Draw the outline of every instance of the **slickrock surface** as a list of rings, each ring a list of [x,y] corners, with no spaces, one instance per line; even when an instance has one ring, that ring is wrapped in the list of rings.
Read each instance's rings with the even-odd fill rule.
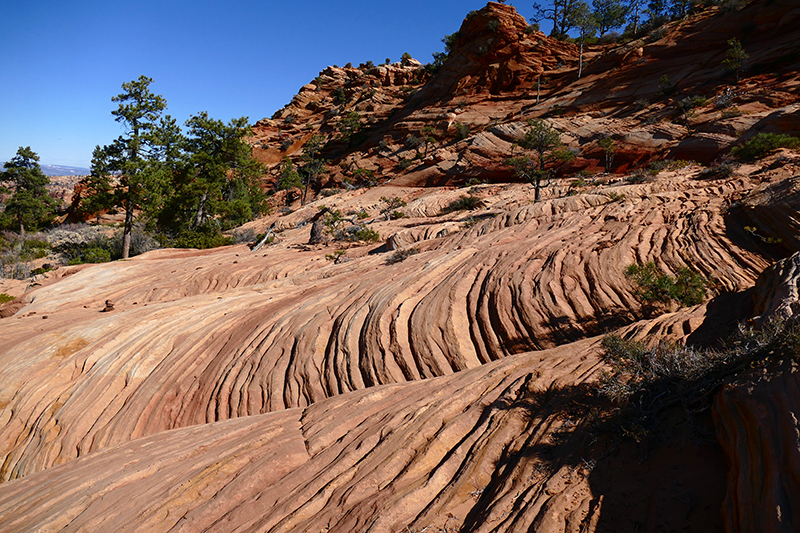
[[[626,503],[593,495],[592,457],[559,467],[551,465],[549,448],[565,453],[551,434],[564,425],[559,389],[567,375],[572,386],[592,375],[598,366],[596,340],[588,340],[563,348],[519,355],[446,377],[398,385],[380,386],[322,401],[312,406],[182,429],[140,439],[4,485],[0,495],[0,509],[6,517],[0,530],[229,531],[397,531],[463,527],[473,531],[610,531],[644,517],[656,501],[681,511],[658,519],[658,527],[701,529],[710,522],[702,512],[689,513],[696,498],[707,502],[709,489],[721,500],[720,484],[697,482],[705,476],[721,479],[718,462],[701,461],[702,455],[687,449],[694,471],[678,473],[668,483],[692,482],[680,494],[634,493],[646,485],[619,479],[631,496]],[[617,514],[609,524],[599,515],[609,507]],[[602,486],[608,473],[599,468],[597,482]]]
[[[587,48],[585,76],[577,80],[577,48],[525,29],[525,21],[509,6],[491,3],[465,20],[449,61],[435,74],[413,60],[368,68],[328,67],[283,110],[254,127],[254,153],[271,168],[264,186],[273,185],[283,156],[300,163],[303,145],[314,133],[328,134],[326,180],[301,207],[297,189],[274,194],[272,214],[241,227],[256,234],[272,229],[276,239],[254,253],[244,244],[209,250],[155,250],[126,261],[59,268],[22,284],[3,281],[0,290],[16,297],[0,309],[0,531],[276,531],[402,532],[787,531],[798,527],[797,374],[789,367],[736,378],[717,391],[713,409],[699,410],[689,423],[670,410],[655,441],[641,444],[588,429],[583,418],[605,367],[601,339],[606,332],[655,344],[662,340],[715,346],[741,322],[761,323],[776,313],[792,318],[798,309],[797,257],[770,266],[800,250],[800,160],[795,150],[780,150],[757,162],[710,169],[684,160],[648,170],[647,162],[672,157],[710,163],[760,131],[798,133],[798,71],[786,59],[800,37],[800,9],[788,0],[774,0],[725,15],[715,8],[668,26],[660,38]],[[545,185],[536,204],[532,185],[514,182],[505,163],[530,118],[545,117],[578,157]],[[707,300],[693,307],[643,305],[624,268],[649,261],[672,275],[686,265],[709,280]],[[381,235],[377,243],[331,241],[310,245],[311,221],[325,208],[339,211],[349,224],[362,224]],[[754,59],[739,85],[722,76],[720,65],[731,30],[751,20],[757,25],[745,44]],[[366,128],[349,144],[338,134],[339,121],[355,110]],[[615,142],[614,174],[600,172],[605,154],[596,141],[608,134]],[[676,111],[679,100],[703,94],[707,99],[686,122]],[[660,75],[667,72],[679,86],[673,96],[656,94]],[[475,210],[450,210],[450,204],[469,194],[478,198]],[[411,142],[428,125],[437,141],[422,147]]]
[[[653,260],[670,272],[688,264],[715,280],[719,291],[740,292],[751,286],[768,262],[730,240],[722,213],[730,197],[748,185],[746,177],[714,182],[692,179],[690,169],[638,185],[621,185],[529,205],[530,185],[482,186],[485,207],[471,215],[490,214],[484,221],[440,237],[415,242],[422,252],[391,266],[378,245],[350,249],[353,260],[336,265],[323,258],[330,248],[297,249],[308,239],[309,225],[283,231],[276,244],[254,254],[242,245],[214,251],[155,251],[127,261],[89,267],[25,295],[31,302],[4,323],[0,351],[2,480],[14,479],[130,439],[173,428],[311,404],[330,396],[371,386],[442,376],[467,369],[513,354],[563,344],[628,324],[645,316],[623,271],[627,264]],[[466,213],[386,221],[374,207],[387,189],[374,189],[340,200],[340,210],[373,209],[376,230],[386,237],[399,230],[410,241],[408,228],[439,220],[464,220]],[[461,192],[431,190],[407,205],[409,213],[436,211]],[[704,321],[700,316],[679,328],[688,332]],[[114,301],[114,312],[100,314],[107,300]],[[626,197],[612,202],[610,192]]]

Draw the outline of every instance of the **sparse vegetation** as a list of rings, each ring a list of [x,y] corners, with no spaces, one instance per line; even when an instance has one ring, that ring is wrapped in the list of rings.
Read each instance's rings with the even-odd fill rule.
[[[386,264],[389,265],[395,264],[403,261],[411,256],[419,253],[419,249],[415,247],[411,247],[405,249],[397,250],[390,255],[386,260]]]
[[[2,305],[11,301],[14,300],[14,297],[6,293],[0,293],[0,305]]]
[[[760,328],[740,327],[739,331],[726,341],[721,350],[700,349],[663,341],[651,347],[643,341],[627,340],[615,335],[606,336],[601,343],[604,349],[603,359],[611,368],[604,372],[596,388],[601,399],[606,399],[612,408],[601,415],[596,408],[590,418],[596,430],[602,430],[641,442],[647,438],[663,419],[663,412],[677,406],[690,418],[707,409],[719,387],[733,377],[753,368],[774,369],[796,364],[800,358],[800,325],[774,320]]]
[[[332,253],[324,255],[326,260],[331,261],[335,264],[338,264],[344,260],[347,256],[346,250],[337,250]]]
[[[780,148],[786,148],[795,149],[800,147],[800,138],[784,134],[765,133],[761,133],[741,146],[735,147],[731,150],[732,155],[744,161],[753,161],[765,157],[771,152]]]
[[[449,212],[463,210],[473,210],[480,206],[481,200],[479,197],[471,195],[465,195],[451,202],[445,210],[445,212]]]
[[[732,175],[736,168],[735,164],[729,163],[725,163],[712,167],[703,169],[696,177],[700,179],[726,179]]]
[[[675,277],[671,276],[660,271],[653,261],[643,264],[635,263],[628,266],[625,271],[625,275],[633,281],[638,287],[637,294],[643,301],[649,304],[661,303],[666,304],[673,300],[684,306],[700,305],[706,296],[706,287],[710,284],[704,277],[688,267],[683,267],[679,269]]]
[[[528,126],[525,130],[522,138],[517,140],[515,144],[523,149],[535,152],[537,157],[536,166],[530,157],[526,156],[513,157],[506,160],[506,164],[514,169],[515,175],[531,181],[535,188],[535,203],[540,200],[541,180],[549,178],[549,173],[546,169],[546,165],[555,161],[565,162],[574,159],[574,154],[569,150],[563,147],[558,130],[548,125],[544,120],[528,120]]]
[[[604,150],[605,159],[605,163],[604,168],[607,173],[611,171],[611,168],[613,163],[615,151],[614,146],[614,142],[612,138],[608,136],[605,136],[598,141],[598,145]]]
[[[460,141],[465,139],[469,136],[470,130],[469,126],[456,121],[453,125],[455,129],[455,140]]]
[[[671,80],[668,75],[664,74],[659,80],[658,85],[659,89],[655,95],[665,97],[670,95],[676,91],[677,87]]]
[[[734,37],[726,42],[730,47],[726,52],[726,59],[721,63],[726,70],[734,72],[736,81],[738,83],[740,79],[740,74],[743,64],[750,57],[743,48],[739,40]]]

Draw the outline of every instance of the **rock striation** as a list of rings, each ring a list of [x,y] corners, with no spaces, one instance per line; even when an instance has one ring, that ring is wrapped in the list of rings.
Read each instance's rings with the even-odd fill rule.
[[[272,168],[271,183],[284,156],[297,162],[305,142],[316,133],[327,134],[328,180],[306,206],[284,191],[273,195],[274,212],[240,229],[257,234],[272,229],[275,239],[256,251],[244,244],[203,251],[163,249],[113,263],[62,267],[27,286],[2,282],[15,298],[0,310],[0,531],[330,531],[411,532],[786,531],[798,528],[797,380],[791,358],[733,378],[688,423],[678,408],[666,412],[658,438],[643,444],[597,430],[587,409],[599,402],[595,386],[608,370],[601,341],[606,333],[643,341],[715,345],[747,318],[754,324],[796,317],[798,288],[797,153],[784,149],[754,163],[707,167],[687,161],[648,162],[687,154],[708,163],[759,131],[795,131],[797,71],[780,58],[797,34],[798,8],[786,0],[774,0],[725,15],[715,8],[668,26],[659,39],[587,49],[585,76],[576,79],[577,48],[531,31],[512,7],[494,3],[466,18],[447,61],[437,73],[408,58],[392,65],[328,67],[286,107],[254,126],[254,153]],[[571,167],[560,167],[535,203],[532,184],[514,182],[504,164],[530,118],[546,117],[577,156]],[[694,307],[644,303],[624,270],[629,264],[651,262],[668,275],[688,266],[708,280],[706,300]],[[727,29],[752,18],[761,24],[746,47],[766,67],[733,88],[717,71]],[[361,224],[381,235],[378,243],[335,240],[323,214],[338,212],[346,224]],[[674,114],[676,103],[701,87],[708,98],[686,122]],[[339,138],[341,120],[355,111],[365,126],[355,142]],[[597,141],[608,134],[615,140],[614,174],[599,171],[605,156]],[[679,81],[676,96],[654,95],[662,71]],[[715,102],[725,95],[744,112],[724,118]],[[409,142],[424,128],[434,128],[432,147]],[[668,51],[676,47],[690,59],[678,60]]]

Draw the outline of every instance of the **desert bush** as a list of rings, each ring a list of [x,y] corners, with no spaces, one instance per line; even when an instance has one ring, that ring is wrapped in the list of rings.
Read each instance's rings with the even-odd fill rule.
[[[665,159],[651,162],[648,166],[648,170],[650,174],[655,175],[663,171],[672,171],[684,168],[694,163],[692,161]]]
[[[645,171],[641,169],[637,169],[634,173],[630,175],[625,178],[626,183],[633,184],[639,184],[644,183],[650,179],[650,174]]]
[[[492,19],[487,25],[487,30],[492,32],[496,32],[499,29],[500,25],[500,21],[496,19]]]
[[[405,170],[409,168],[413,163],[413,159],[400,159],[400,160],[397,165],[397,167],[401,170]]]
[[[365,226],[361,225],[355,231],[351,231],[350,234],[354,236],[356,240],[367,242],[376,242],[380,241],[380,236],[378,232],[369,228]]]
[[[346,259],[347,252],[344,250],[337,250],[332,253],[324,255],[326,260],[331,261],[335,264],[339,264],[341,262]]]
[[[67,239],[59,241],[59,243],[53,247],[54,251],[61,255],[62,259],[66,264],[73,265],[88,263],[96,263],[107,262],[121,257],[121,241],[120,239],[119,253],[111,253],[116,251],[112,239],[103,234],[98,233],[92,237],[90,236],[80,239]]]
[[[230,245],[235,243],[234,237],[224,235],[214,228],[206,227],[197,229],[184,231],[169,241],[169,246],[177,248],[187,248],[206,249]]]
[[[458,122],[455,122],[453,125],[455,129],[455,140],[458,141],[466,139],[469,136],[470,130],[469,126]]]
[[[6,293],[0,293],[0,305],[4,304],[13,300],[14,300],[14,297]]]
[[[386,259],[386,264],[389,265],[395,264],[401,262],[407,258],[411,256],[419,253],[419,249],[415,247],[410,247],[412,248],[408,248],[395,251],[393,254]]]
[[[451,202],[445,210],[445,212],[449,212],[463,210],[474,210],[480,205],[481,201],[479,197],[471,195],[465,195]]]
[[[744,114],[738,107],[731,107],[722,111],[721,115],[721,119],[725,119],[734,118],[740,116]]]
[[[614,191],[607,193],[607,197],[609,198],[610,202],[615,202],[624,200],[626,197],[626,195]]]
[[[732,148],[731,152],[734,156],[744,161],[752,161],[763,158],[771,152],[780,148],[789,148],[794,149],[800,147],[800,138],[784,134],[760,133],[755,137],[740,146]]]
[[[644,264],[635,263],[628,266],[625,271],[625,275],[633,281],[638,287],[637,294],[642,300],[648,303],[668,303],[673,300],[684,306],[696,305],[702,303],[707,293],[706,288],[709,283],[704,277],[686,266],[679,269],[675,277],[670,276],[658,270],[654,262],[649,262]]]
[[[736,165],[729,163],[724,163],[710,168],[703,169],[697,176],[700,179],[724,179],[730,177],[736,169]]]
[[[640,441],[650,433],[664,418],[663,412],[677,406],[688,418],[709,408],[713,397],[713,393],[732,378],[746,371],[756,369],[776,369],[794,367],[800,359],[800,324],[773,320],[758,328],[740,326],[737,332],[723,343],[720,350],[700,349],[662,341],[652,347],[641,341],[626,340],[616,335],[606,336],[601,343],[604,350],[603,359],[611,368],[603,373],[596,387],[600,400],[605,399],[613,406],[612,410],[603,414],[594,413],[593,421],[596,429],[604,429]]]
[[[649,34],[647,38],[649,42],[655,42],[663,38],[668,32],[667,28],[662,26],[655,29]]]
[[[233,237],[236,244],[258,242],[258,236],[253,228],[238,228],[233,231]],[[260,236],[263,238],[264,235]]]

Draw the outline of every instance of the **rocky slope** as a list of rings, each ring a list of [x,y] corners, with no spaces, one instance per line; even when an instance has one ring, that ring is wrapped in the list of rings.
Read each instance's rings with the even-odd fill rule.
[[[701,409],[687,422],[678,409],[666,411],[664,425],[645,445],[588,429],[586,409],[604,369],[602,336],[610,331],[631,339],[712,345],[746,319],[765,324],[773,314],[791,320],[798,307],[797,258],[769,266],[797,251],[799,156],[787,149],[723,175],[694,164],[673,164],[626,181],[628,166],[670,155],[721,122],[711,110],[692,119],[696,134],[669,122],[648,124],[625,100],[595,96],[611,82],[604,64],[622,60],[613,77],[621,91],[650,91],[657,72],[686,67],[663,50],[682,46],[686,35],[721,35],[704,49],[707,72],[717,69],[725,28],[753,19],[769,28],[792,28],[800,10],[779,0],[725,16],[712,11],[675,25],[661,40],[631,48],[600,47],[590,50],[585,78],[575,82],[576,48],[529,33],[512,7],[494,3],[466,20],[450,61],[432,77],[413,61],[368,69],[328,68],[288,106],[256,127],[255,151],[267,164],[298,155],[313,132],[334,132],[340,116],[355,109],[371,126],[358,147],[332,141],[329,187],[340,186],[355,167],[373,170],[381,186],[333,191],[248,224],[245,230],[276,232],[276,240],[255,252],[244,244],[212,250],[157,250],[123,262],[62,268],[34,280],[27,291],[0,310],[0,314],[0,531],[538,531],[783,531],[799,528],[796,439],[797,379],[789,361],[757,376],[744,373],[715,393],[713,409]],[[749,43],[755,57],[776,67],[748,77],[735,89],[740,108],[764,104],[760,111],[731,118],[747,138],[761,127],[793,132],[797,71],[778,61],[790,38],[759,28]],[[555,102],[568,112],[551,120],[583,156],[543,190],[536,204],[531,184],[498,181],[509,176],[501,163],[527,119],[551,113]],[[651,261],[670,274],[687,265],[712,281],[706,301],[691,308],[643,306],[624,270],[631,263]],[[378,243],[333,241],[309,246],[311,222],[324,206],[379,233]],[[568,173],[600,164],[591,154],[596,138],[611,131],[619,147],[618,175],[599,175],[575,184]],[[416,154],[403,140],[431,123],[437,126],[437,147],[402,173],[393,165]],[[448,210],[450,203],[468,194],[480,199],[474,210]],[[493,181],[459,189],[451,185],[477,175]],[[454,123],[469,124],[472,134],[456,142]],[[737,137],[722,138],[710,159],[724,153]],[[708,94],[724,93],[724,78],[704,86],[695,70]],[[538,105],[534,92],[538,76],[549,78]],[[648,113],[665,113],[674,100],[661,100]],[[769,86],[777,97],[763,103]]]

